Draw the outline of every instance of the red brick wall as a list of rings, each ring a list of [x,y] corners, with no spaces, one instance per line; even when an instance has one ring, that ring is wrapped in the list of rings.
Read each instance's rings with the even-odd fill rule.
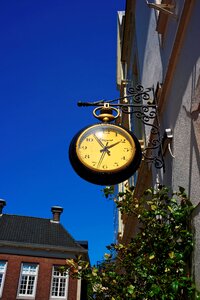
[[[0,254],[0,260],[6,260],[8,263],[3,292],[1,300],[15,300],[17,295],[18,285],[21,267],[21,263],[26,262],[35,263],[39,263],[39,271],[37,284],[36,295],[35,300],[49,300],[51,283],[52,269],[52,265],[65,265],[65,259],[61,259],[45,258],[38,257],[20,256],[16,255]],[[75,279],[69,278],[68,300],[76,300],[77,288],[77,282]]]

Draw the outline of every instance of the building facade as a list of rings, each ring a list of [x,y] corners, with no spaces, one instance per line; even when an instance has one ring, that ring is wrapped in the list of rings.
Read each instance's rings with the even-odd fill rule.
[[[139,83],[144,89],[151,88],[154,94],[153,99],[158,107],[158,118],[162,153],[164,165],[160,168],[156,168],[155,161],[149,162],[144,158],[137,173],[127,182],[120,185],[118,189],[123,190],[127,184],[135,186],[135,195],[139,197],[145,189],[151,186],[155,187],[159,184],[168,186],[175,190],[180,186],[184,187],[193,204],[197,207],[194,212],[192,221],[195,234],[195,247],[193,255],[193,275],[198,289],[200,289],[200,210],[199,202],[200,196],[200,116],[200,46],[199,31],[200,21],[199,17],[200,11],[200,2],[194,0],[154,1],[126,0],[126,12],[118,12],[117,71],[117,86],[122,97],[128,95],[131,88],[135,88]],[[145,148],[149,146],[153,137],[149,126],[137,118],[134,113],[129,116],[123,116],[125,125],[130,128],[143,143]],[[128,242],[135,232],[136,220],[130,217],[125,219],[119,215],[119,238],[124,242]],[[128,98],[131,104],[132,99]]]
[[[54,300],[58,299],[67,300],[87,300],[86,289],[80,280],[71,278],[67,272],[61,272],[59,268],[65,265],[66,258],[75,258],[76,255],[82,255],[88,261],[88,255],[87,242],[76,242],[73,238],[64,228],[60,222],[60,215],[64,209],[58,206],[52,207],[53,216],[51,220],[47,219],[13,215],[3,214],[3,207],[6,201],[0,200],[0,206],[1,210],[0,215],[0,299],[5,300],[23,299],[27,300],[31,299],[40,300]]]

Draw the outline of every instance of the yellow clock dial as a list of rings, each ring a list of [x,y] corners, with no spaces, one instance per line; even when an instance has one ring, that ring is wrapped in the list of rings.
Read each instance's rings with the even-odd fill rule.
[[[136,146],[134,141],[130,134],[127,131],[120,127],[112,124],[97,124],[88,128],[80,134],[76,144],[76,152],[79,159],[85,166],[95,171],[106,173],[109,172],[117,172],[122,169],[126,167],[133,159],[135,155],[136,150]]]

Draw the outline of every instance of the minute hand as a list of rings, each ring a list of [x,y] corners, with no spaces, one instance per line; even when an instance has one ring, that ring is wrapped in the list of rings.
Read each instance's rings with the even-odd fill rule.
[[[100,139],[94,134],[93,135],[94,137],[99,144],[103,149],[100,150],[100,152],[105,152],[109,155],[110,155],[110,151],[108,150],[106,146],[104,146],[104,145]]]
[[[104,148],[105,146],[99,138],[94,134],[93,135],[94,137],[101,147]]]
[[[111,148],[120,143],[122,141],[119,141],[115,143],[104,147],[104,149],[101,149],[100,152],[106,151],[106,150]]]

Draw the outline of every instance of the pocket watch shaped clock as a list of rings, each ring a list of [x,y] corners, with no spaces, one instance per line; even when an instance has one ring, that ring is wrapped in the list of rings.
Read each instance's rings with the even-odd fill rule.
[[[69,158],[72,166],[78,175],[84,179],[92,183],[102,185],[113,185],[122,182],[130,177],[136,171],[140,164],[142,156],[140,144],[135,135],[121,126],[107,123],[100,123],[85,128],[76,134],[71,143],[69,149]]]

